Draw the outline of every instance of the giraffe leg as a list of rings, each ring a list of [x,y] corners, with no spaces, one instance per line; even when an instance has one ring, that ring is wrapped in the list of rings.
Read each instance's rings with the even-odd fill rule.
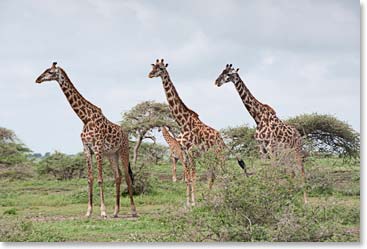
[[[185,164],[186,164],[184,160],[183,154],[181,153],[179,153],[179,160],[180,160],[184,170],[183,171],[183,176],[182,181],[186,181],[186,175],[185,168],[186,168]]]
[[[122,148],[120,152],[120,155],[122,163],[124,169],[125,177],[126,185],[127,183],[128,192],[130,200],[130,204],[131,212],[133,217],[137,217],[137,213],[133,198],[132,180],[131,179],[129,172],[129,152],[128,148]]]
[[[186,166],[184,170],[185,172],[186,189],[186,206],[189,207],[190,207],[191,185],[190,169]]]
[[[96,158],[98,169],[98,181],[100,193],[100,204],[101,216],[102,218],[106,218],[107,217],[106,213],[106,209],[104,201],[103,184],[103,179],[102,162],[102,156],[100,152],[99,152],[97,153],[96,154]]]
[[[120,208],[120,194],[121,176],[121,171],[119,167],[118,157],[118,153],[116,153],[116,154],[110,157],[109,158],[110,164],[112,168],[114,174],[116,191],[116,197],[115,195],[116,201],[115,206],[114,213],[113,217],[117,218]]]
[[[299,166],[301,170],[302,183],[305,188],[305,182],[306,183],[304,167],[302,157],[300,153],[297,153],[297,161]],[[304,199],[304,203],[307,204],[308,202],[307,194],[306,189],[304,189],[303,197]]]
[[[210,169],[209,172],[209,180],[208,182],[209,190],[211,190],[215,180],[215,174],[213,169]]]
[[[192,203],[191,201],[191,206],[195,206],[195,190],[196,176],[196,172],[195,165],[193,165],[191,175],[191,199]]]
[[[176,172],[176,168],[177,158],[173,155],[171,156],[172,162],[172,181],[175,182],[177,181]]]
[[[188,174],[189,176],[189,183],[190,181],[189,188],[189,206],[194,206],[195,204],[195,192],[194,194],[195,188],[195,162],[194,162],[192,150],[191,149],[188,153],[188,157],[189,165],[190,169]],[[190,198],[191,200],[191,205],[190,202]]]
[[[90,149],[85,143],[84,146],[84,154],[86,159],[88,170],[88,207],[86,215],[86,217],[90,217],[92,213],[93,207],[93,179],[92,160],[92,154]]]

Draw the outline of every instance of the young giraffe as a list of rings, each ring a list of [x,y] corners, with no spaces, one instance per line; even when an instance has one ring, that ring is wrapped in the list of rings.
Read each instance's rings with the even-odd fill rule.
[[[168,64],[164,64],[164,60],[162,58],[161,61],[157,60],[155,64],[151,64],[153,68],[152,69],[148,76],[150,78],[159,77],[161,78],[170,110],[181,131],[178,140],[184,150],[186,159],[185,168],[185,176],[187,188],[186,189],[186,206],[195,205],[195,185],[196,175],[194,163],[194,146],[196,146],[202,151],[206,151],[213,147],[216,153],[220,158],[222,164],[224,158],[220,156],[225,145],[223,140],[219,132],[203,123],[199,118],[198,114],[193,111],[186,106],[179,96],[169,76],[167,69]],[[214,180],[214,172],[211,172],[211,178],[209,188]]]
[[[185,164],[184,155],[180,144],[174,136],[169,133],[168,129],[164,126],[160,129],[162,130],[162,134],[165,140],[169,146],[170,152],[170,157],[172,161],[172,181],[175,182],[177,181],[176,172],[176,165],[178,160],[180,160],[185,169],[186,168],[184,164]]]
[[[279,149],[289,149],[294,150],[297,163],[301,171],[303,181],[305,181],[305,175],[303,163],[302,144],[302,139],[297,129],[290,125],[286,124],[276,116],[276,112],[268,105],[260,102],[254,97],[241,79],[238,73],[238,68],[235,70],[232,66],[227,64],[225,68],[214,83],[219,87],[228,82],[233,82],[246,108],[255,121],[257,126],[255,134],[255,140],[258,142],[260,150],[260,154],[264,155],[268,154],[272,157],[277,153]],[[307,196],[305,191],[304,194],[304,200],[307,204]]]
[[[93,187],[92,154],[95,154],[98,168],[98,182],[100,190],[101,210],[101,215],[103,218],[107,217],[103,191],[102,162],[102,157],[106,156],[109,160],[114,173],[116,189],[116,200],[114,213],[114,217],[118,217],[120,206],[120,187],[122,176],[119,164],[119,156],[123,166],[130,199],[130,204],[132,215],[137,216],[133,198],[132,185],[132,177],[129,161],[129,143],[127,134],[122,130],[120,126],[111,122],[103,115],[102,110],[85,99],[76,89],[62,68],[56,66],[57,62],[54,62],[51,67],[47,69],[36,79],[36,83],[41,83],[47,81],[57,81],[74,111],[84,123],[84,127],[81,136],[88,169],[88,183],[89,187],[87,217],[90,217],[92,213]]]

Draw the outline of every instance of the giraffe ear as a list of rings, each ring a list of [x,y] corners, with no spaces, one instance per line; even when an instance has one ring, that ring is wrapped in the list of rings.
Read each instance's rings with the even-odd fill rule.
[[[164,67],[168,67],[168,63],[164,65],[166,66]]]
[[[154,67],[155,65],[156,64],[152,64],[150,65]]]
[[[238,68],[234,71],[237,72],[239,71],[239,68]]]

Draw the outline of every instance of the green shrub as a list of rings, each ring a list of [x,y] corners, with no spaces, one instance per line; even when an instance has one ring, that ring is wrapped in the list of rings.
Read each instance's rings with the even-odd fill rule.
[[[168,216],[165,221],[171,229],[170,233],[176,236],[167,235],[167,240],[182,241],[301,241],[333,241],[341,238],[344,233],[344,225],[353,224],[359,220],[358,212],[353,209],[344,210],[331,206],[317,207],[303,204],[303,189],[300,177],[293,178],[284,173],[280,167],[269,170],[268,166],[260,166],[257,170],[256,175],[249,177],[228,172],[217,179],[215,190],[203,197],[199,205],[190,211],[184,210],[174,217]]]
[[[11,208],[6,210],[2,213],[5,215],[16,215],[17,213],[17,209],[15,208]]]

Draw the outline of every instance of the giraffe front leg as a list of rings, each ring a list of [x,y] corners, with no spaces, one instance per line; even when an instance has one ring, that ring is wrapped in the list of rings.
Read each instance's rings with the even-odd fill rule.
[[[210,191],[211,190],[215,180],[215,176],[214,169],[210,169],[209,172],[209,181],[208,185]]]
[[[103,184],[103,179],[102,162],[102,156],[100,152],[99,152],[97,153],[96,154],[96,158],[98,169],[98,181],[100,193],[100,204],[101,216],[102,218],[106,218],[107,217],[106,213],[106,209],[104,201]]]
[[[186,207],[190,207],[190,195],[191,185],[190,180],[191,182],[190,178],[191,180],[190,176],[189,169],[185,164],[184,168],[184,172],[186,185]]]
[[[304,200],[305,205],[306,204],[308,203],[308,199],[307,194],[305,187],[306,181],[305,171],[304,169],[303,160],[302,156],[300,152],[298,152],[296,156],[297,156],[297,162],[301,170],[302,183],[304,188],[303,196]]]
[[[90,217],[92,213],[93,207],[93,179],[92,160],[92,154],[89,147],[85,144],[84,145],[84,153],[86,160],[88,171],[88,206],[87,211],[85,216],[88,217]]]
[[[176,167],[177,159],[176,157],[172,155],[171,157],[172,159],[172,181],[175,182],[177,181],[176,171]]]
[[[194,164],[192,168],[192,172],[191,175],[192,173],[191,180],[192,178],[191,189],[191,206],[195,206],[195,192],[196,176],[196,170]]]

